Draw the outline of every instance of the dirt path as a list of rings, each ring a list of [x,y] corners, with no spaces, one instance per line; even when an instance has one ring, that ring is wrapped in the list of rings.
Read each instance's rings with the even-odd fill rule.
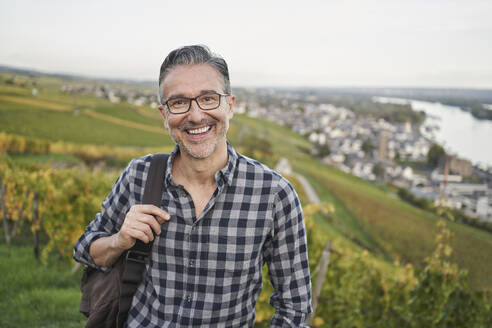
[[[310,203],[317,204],[321,202],[316,192],[312,186],[307,179],[303,176],[292,171],[290,164],[286,158],[281,158],[277,164],[275,170],[281,173],[285,173],[285,174],[293,176],[299,180],[303,187],[305,191]]]

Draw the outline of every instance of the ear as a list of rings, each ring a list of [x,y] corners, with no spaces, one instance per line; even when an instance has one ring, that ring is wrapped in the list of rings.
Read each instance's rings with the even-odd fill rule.
[[[234,113],[233,108],[235,104],[235,99],[236,99],[234,95],[231,95],[228,104],[229,108],[228,113],[228,118],[231,119],[232,119]]]
[[[166,110],[162,104],[158,106],[159,111],[161,116],[163,120],[163,124],[166,129],[168,129],[167,116],[168,114]]]

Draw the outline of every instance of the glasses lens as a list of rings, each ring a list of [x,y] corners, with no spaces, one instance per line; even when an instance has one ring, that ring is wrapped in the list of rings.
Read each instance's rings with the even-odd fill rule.
[[[210,94],[205,94],[198,97],[197,100],[198,103],[201,108],[206,110],[209,109],[214,109],[218,107],[220,102],[220,95],[215,93],[208,93]]]
[[[182,112],[187,111],[189,107],[190,99],[186,98],[175,98],[174,99],[170,99],[167,103],[170,110],[170,111],[175,112]]]

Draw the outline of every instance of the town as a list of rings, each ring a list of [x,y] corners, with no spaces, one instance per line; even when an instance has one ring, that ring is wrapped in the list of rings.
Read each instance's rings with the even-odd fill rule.
[[[304,90],[250,89],[240,88],[233,90],[238,100],[234,112],[252,117],[261,117],[290,128],[294,131],[307,137],[312,144],[311,154],[318,157],[323,163],[372,182],[386,184],[390,183],[398,187],[407,189],[416,197],[427,199],[435,204],[461,210],[467,215],[477,218],[482,221],[492,222],[492,166],[477,166],[455,154],[446,154],[435,158],[435,165],[429,165],[429,157],[432,147],[442,148],[427,136],[437,127],[423,124],[413,124],[409,122],[389,122],[381,118],[377,119],[356,114],[349,108],[322,101],[314,94]],[[156,93],[145,87],[138,91],[130,87],[117,87],[105,85],[80,85],[75,87],[67,85],[62,88],[62,92],[71,93],[75,96],[80,93],[90,93],[115,103],[126,101],[136,106],[149,105],[153,108],[157,108],[158,100]]]

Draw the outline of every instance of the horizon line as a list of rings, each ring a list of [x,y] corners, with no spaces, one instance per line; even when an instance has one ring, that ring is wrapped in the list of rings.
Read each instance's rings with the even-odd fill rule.
[[[285,89],[321,89],[325,88],[340,89],[425,89],[429,90],[433,89],[442,90],[469,90],[492,91],[492,86],[488,87],[453,86],[436,86],[414,85],[377,85],[373,86],[360,84],[344,85],[304,85],[300,84],[296,85],[256,85],[243,84],[243,85],[232,86],[232,88]],[[124,77],[106,77],[99,75],[85,75],[81,73],[58,71],[52,71],[35,68],[15,66],[7,64],[0,63],[0,71],[7,73],[15,73],[16,70],[18,74],[28,74],[30,73],[55,76],[57,77],[74,78],[93,80],[99,80],[111,82],[127,82],[157,84],[157,80],[154,80],[146,78]],[[15,72],[11,72],[5,69],[13,70]]]

